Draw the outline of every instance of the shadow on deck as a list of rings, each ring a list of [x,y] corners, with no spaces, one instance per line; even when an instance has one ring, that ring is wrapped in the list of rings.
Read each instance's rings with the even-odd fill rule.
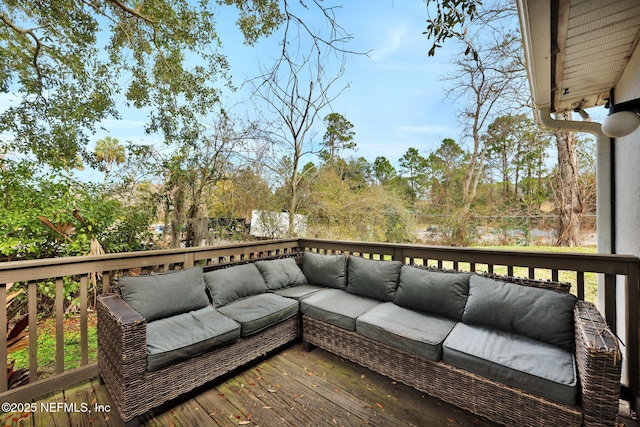
[[[301,344],[296,344],[224,380],[197,390],[180,400],[143,415],[141,424],[145,426],[236,426],[241,425],[269,427],[274,426],[359,426],[363,425],[384,426],[494,426],[494,424],[336,356],[320,349],[308,353],[303,350]],[[117,426],[123,424],[115,411],[110,410],[111,400],[105,387],[96,378],[35,402],[35,412],[3,414],[1,420],[3,426]],[[638,426],[627,420],[622,420],[626,426]]]

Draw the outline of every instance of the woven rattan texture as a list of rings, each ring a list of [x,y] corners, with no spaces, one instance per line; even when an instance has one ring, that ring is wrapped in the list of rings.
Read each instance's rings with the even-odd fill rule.
[[[101,303],[98,307],[99,337],[98,366],[100,374],[106,385],[123,420],[127,421],[147,411],[198,387],[258,358],[286,344],[295,340],[301,336],[301,323],[299,315],[291,318],[249,337],[244,337],[232,344],[218,348],[204,354],[153,372],[146,372],[146,330],[145,323],[140,321],[122,325],[119,318],[112,313],[106,305]]]
[[[576,358],[581,378],[585,425],[604,425],[601,420],[614,420],[618,413],[618,402],[620,390],[620,381],[622,358],[616,337],[611,332],[593,304],[580,301],[575,308],[575,317],[580,319],[576,324]]]
[[[582,338],[578,343],[578,355],[584,359],[582,365],[597,365],[591,371],[580,368],[580,374],[583,387],[583,399],[588,408],[589,419],[583,419],[582,407],[567,406],[536,396],[441,362],[434,362],[344,329],[307,316],[303,316],[303,337],[305,341],[436,397],[476,414],[507,426],[576,426],[585,425],[615,425],[618,401],[619,375],[611,375],[608,380],[595,377],[610,375],[605,372],[598,375],[599,366],[608,364],[615,355],[590,348],[584,348],[586,343]],[[585,305],[581,304],[576,307],[576,318],[581,322],[581,314]],[[604,411],[599,408],[611,408],[615,403],[615,410]],[[583,326],[577,326],[577,330],[582,330]],[[595,385],[595,389],[584,389]],[[595,355],[596,361],[590,361]],[[591,394],[595,395],[593,399],[589,398]]]

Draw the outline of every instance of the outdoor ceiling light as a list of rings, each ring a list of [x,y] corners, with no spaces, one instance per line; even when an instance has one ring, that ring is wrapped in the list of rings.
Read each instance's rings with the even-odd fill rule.
[[[610,113],[604,120],[601,127],[603,133],[609,137],[616,138],[627,136],[636,130],[640,125],[640,99],[629,101],[614,105],[610,107]]]

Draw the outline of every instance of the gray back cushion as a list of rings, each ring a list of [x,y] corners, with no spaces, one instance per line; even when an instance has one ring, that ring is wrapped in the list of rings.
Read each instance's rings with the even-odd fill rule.
[[[464,323],[488,326],[508,332],[515,333],[555,345],[570,351],[574,349],[574,330],[573,309],[577,301],[576,297],[570,294],[557,291],[525,286],[499,281],[473,274],[470,279],[469,296],[464,312],[463,319]]]
[[[256,265],[262,276],[269,290],[275,290],[292,286],[308,285],[306,278],[294,259],[292,258],[282,258],[284,259],[256,261]]]
[[[306,251],[303,255],[303,272],[310,284],[346,290],[347,284],[347,259],[344,254],[324,255]]]
[[[386,261],[372,260],[354,256],[350,256],[348,260],[348,280],[347,291],[351,293],[376,299],[382,301],[393,301],[397,289],[400,272],[402,265],[401,261]]]
[[[267,292],[267,286],[254,262],[247,264],[224,268],[208,272],[204,274],[205,282],[211,296],[213,307],[220,307],[239,299]]]
[[[188,269],[152,275],[140,276],[122,276],[118,281],[123,299],[135,310],[143,316],[147,322],[165,318],[206,307],[209,303],[203,278],[203,271],[200,266]]]
[[[455,320],[461,321],[462,319],[469,292],[469,283],[470,273],[444,272],[432,271],[409,266],[402,266],[400,273],[399,285],[395,296],[394,303],[400,306],[424,312],[443,315]]]

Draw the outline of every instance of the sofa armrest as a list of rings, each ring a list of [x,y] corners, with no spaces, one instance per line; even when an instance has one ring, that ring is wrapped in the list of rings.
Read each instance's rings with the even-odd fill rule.
[[[118,295],[99,296],[97,305],[98,323],[98,367],[105,382],[109,382],[108,377],[115,379],[123,385],[142,378],[146,370],[146,320]]]
[[[608,327],[600,313],[593,304],[580,300],[576,305],[574,312],[576,343],[576,357],[581,386],[582,402],[585,426],[596,425],[615,425],[619,405],[622,356],[617,339]]]

